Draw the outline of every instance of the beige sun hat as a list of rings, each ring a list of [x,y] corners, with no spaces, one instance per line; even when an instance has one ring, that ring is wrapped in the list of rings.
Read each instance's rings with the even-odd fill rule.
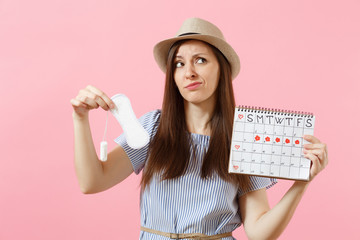
[[[199,40],[206,42],[212,45],[222,52],[230,64],[232,72],[232,79],[234,79],[238,74],[240,70],[240,61],[238,56],[234,49],[227,43],[221,31],[218,27],[211,23],[205,20],[197,18],[190,18],[185,20],[180,28],[176,34],[176,36],[172,38],[164,40],[155,45],[153,51],[155,59],[160,68],[164,72],[166,72],[166,67],[167,57],[169,50],[174,43],[180,40],[188,39],[192,39]]]

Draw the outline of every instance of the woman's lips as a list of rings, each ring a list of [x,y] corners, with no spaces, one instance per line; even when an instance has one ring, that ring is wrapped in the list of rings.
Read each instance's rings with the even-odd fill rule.
[[[186,86],[185,88],[190,89],[188,90],[193,90],[197,88],[201,85],[201,82],[196,82],[192,83]]]

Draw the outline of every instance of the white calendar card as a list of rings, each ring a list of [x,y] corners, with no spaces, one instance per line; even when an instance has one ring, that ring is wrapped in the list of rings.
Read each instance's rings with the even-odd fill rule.
[[[229,173],[234,173],[261,176],[266,177],[308,181],[310,169],[311,161],[303,156],[303,144],[310,143],[303,139],[303,135],[313,135],[314,131],[315,117],[312,113],[283,110],[244,106],[240,106],[235,109],[229,165]]]

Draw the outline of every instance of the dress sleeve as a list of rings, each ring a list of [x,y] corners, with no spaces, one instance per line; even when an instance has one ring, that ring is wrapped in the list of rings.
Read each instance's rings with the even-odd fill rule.
[[[149,150],[149,144],[148,144],[142,148],[138,149],[134,149],[128,146],[125,136],[125,134],[124,133],[117,137],[114,141],[122,147],[128,156],[132,164],[135,173],[138,174],[140,173],[144,166],[147,158],[148,148]],[[151,140],[153,138],[156,132],[160,115],[160,110],[155,110],[144,114],[141,118],[140,116],[139,121],[140,123],[149,134]]]
[[[243,189],[239,188],[238,193],[238,197],[239,197],[249,192],[257,190],[264,188],[268,189],[277,183],[277,180],[274,178],[270,178],[254,176],[249,176],[250,180],[250,183],[247,188]]]

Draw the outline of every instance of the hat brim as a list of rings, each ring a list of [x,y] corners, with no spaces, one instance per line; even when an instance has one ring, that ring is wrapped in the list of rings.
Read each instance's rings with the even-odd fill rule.
[[[163,72],[166,73],[167,56],[170,48],[176,42],[182,40],[190,39],[195,40],[200,40],[208,43],[212,45],[218,49],[226,58],[230,64],[232,73],[232,79],[235,79],[238,74],[240,70],[240,62],[239,58],[237,54],[231,46],[225,41],[219,38],[212,36],[208,35],[196,34],[191,34],[193,35],[188,35],[176,37],[164,40],[155,45],[153,51],[154,57],[158,65]]]

